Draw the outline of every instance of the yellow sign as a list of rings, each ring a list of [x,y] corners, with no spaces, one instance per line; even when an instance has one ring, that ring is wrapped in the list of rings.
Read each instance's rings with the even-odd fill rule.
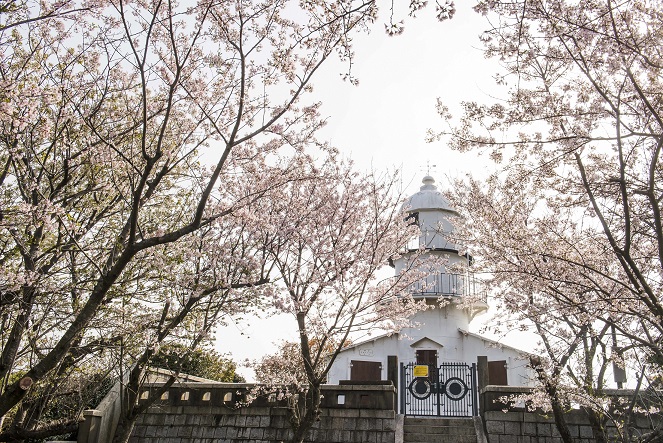
[[[416,377],[428,377],[429,371],[428,365],[415,365],[413,371],[413,376]]]

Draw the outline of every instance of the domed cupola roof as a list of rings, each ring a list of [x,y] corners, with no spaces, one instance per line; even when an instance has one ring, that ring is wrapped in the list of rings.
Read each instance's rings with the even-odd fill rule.
[[[403,208],[409,212],[416,212],[422,210],[442,210],[456,213],[448,201],[437,188],[434,184],[435,182],[434,178],[430,176],[426,176],[422,179],[423,185],[418,192],[405,201]]]

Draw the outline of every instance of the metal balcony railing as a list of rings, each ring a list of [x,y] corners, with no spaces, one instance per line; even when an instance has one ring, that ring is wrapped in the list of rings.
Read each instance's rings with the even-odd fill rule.
[[[430,275],[423,280],[412,285],[411,289],[413,296],[454,296],[471,298],[487,303],[487,292],[482,282],[470,274],[460,274],[441,273]]]

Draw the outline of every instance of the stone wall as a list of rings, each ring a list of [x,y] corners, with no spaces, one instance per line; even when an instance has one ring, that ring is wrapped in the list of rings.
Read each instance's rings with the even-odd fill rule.
[[[484,420],[489,443],[563,443],[552,418],[543,416],[535,413],[522,412],[485,411]],[[592,443],[596,441],[593,436],[592,429],[585,418],[577,411],[572,411],[566,416],[570,432],[576,443]]]
[[[510,402],[501,402],[501,398],[525,393],[532,388],[501,386],[488,386],[481,391],[481,414],[483,419],[487,437],[489,443],[563,443],[551,414],[547,415],[540,412],[530,412],[525,409],[524,405]],[[575,443],[592,443],[596,441],[586,414],[582,410],[573,409],[565,412],[565,418]],[[636,417],[632,427],[633,432],[638,435],[643,435],[654,430],[650,417]],[[634,392],[627,390],[612,390],[606,393],[617,397],[624,397],[631,398]],[[607,433],[610,438],[616,438],[618,434],[614,424],[609,423],[607,427]]]
[[[197,382],[191,381],[173,386],[149,408],[148,412],[140,417],[132,435],[131,443],[223,443],[227,442],[272,443],[287,441],[292,436],[288,420],[286,404],[273,396],[262,396],[255,399],[246,407],[253,385]],[[344,384],[323,387],[322,415],[309,436],[308,442],[345,443],[403,443],[403,416],[395,413],[396,393],[393,385],[373,384]],[[481,390],[481,419],[476,417],[478,429],[485,429],[485,435],[477,441],[491,443],[562,443],[552,418],[541,413],[527,412],[523,405],[500,402],[501,397],[527,392],[528,388],[503,386],[487,386]],[[109,428],[116,421],[117,395],[114,402],[104,401],[98,410],[86,411],[85,420],[80,429],[78,443],[107,443],[114,430]],[[576,443],[594,443],[592,429],[584,412],[572,409],[566,416],[570,431]],[[635,433],[643,435],[652,430],[651,422],[642,418],[635,420]],[[161,383],[147,384],[140,395],[142,401],[149,400]],[[623,390],[613,392],[615,396],[632,397],[633,392]]]
[[[131,443],[215,443],[240,441],[254,443],[287,441],[292,435],[287,416],[287,408],[273,397],[258,398],[248,406],[237,407],[245,399],[250,386],[243,384],[217,384],[197,383],[186,386],[181,385],[170,388],[167,394],[155,402],[139,420],[132,434]],[[395,391],[392,385],[346,385],[342,386],[328,386],[323,389],[323,413],[310,435],[310,442],[349,443],[398,443],[396,428],[402,425],[394,411]],[[148,386],[141,395],[146,399],[154,386]]]

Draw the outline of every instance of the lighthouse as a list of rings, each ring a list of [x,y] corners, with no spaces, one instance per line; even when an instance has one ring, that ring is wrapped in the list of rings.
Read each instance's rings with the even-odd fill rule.
[[[468,331],[470,323],[474,317],[488,311],[486,291],[471,272],[471,257],[466,253],[462,253],[454,237],[454,222],[460,219],[459,215],[435,185],[435,180],[430,176],[425,176],[420,191],[408,198],[404,204],[404,209],[412,223],[416,223],[420,229],[420,236],[408,245],[404,254],[394,262],[395,273],[399,274],[417,258],[423,248],[425,258],[437,264],[436,269],[412,287],[412,295],[417,299],[424,299],[429,308],[416,314],[412,321],[425,325],[426,338],[441,343],[455,339],[459,330]],[[443,356],[454,360],[460,357],[454,353]],[[416,333],[410,329],[409,333]]]
[[[407,245],[403,254],[393,262],[396,276],[419,257],[435,264],[435,269],[427,269],[426,276],[411,287],[413,298],[425,301],[428,309],[417,312],[411,319],[412,326],[396,334],[379,335],[345,348],[337,357],[329,374],[328,383],[390,381],[398,387],[399,409],[401,413],[410,415],[473,416],[477,411],[477,362],[481,360],[489,374],[489,384],[522,386],[529,384],[530,374],[522,352],[470,331],[470,324],[479,315],[488,311],[487,292],[472,273],[472,258],[462,250],[454,236],[454,223],[460,223],[459,215],[436,185],[434,178],[428,175],[423,178],[420,190],[406,200],[404,206],[408,221],[420,226],[419,236]]]

